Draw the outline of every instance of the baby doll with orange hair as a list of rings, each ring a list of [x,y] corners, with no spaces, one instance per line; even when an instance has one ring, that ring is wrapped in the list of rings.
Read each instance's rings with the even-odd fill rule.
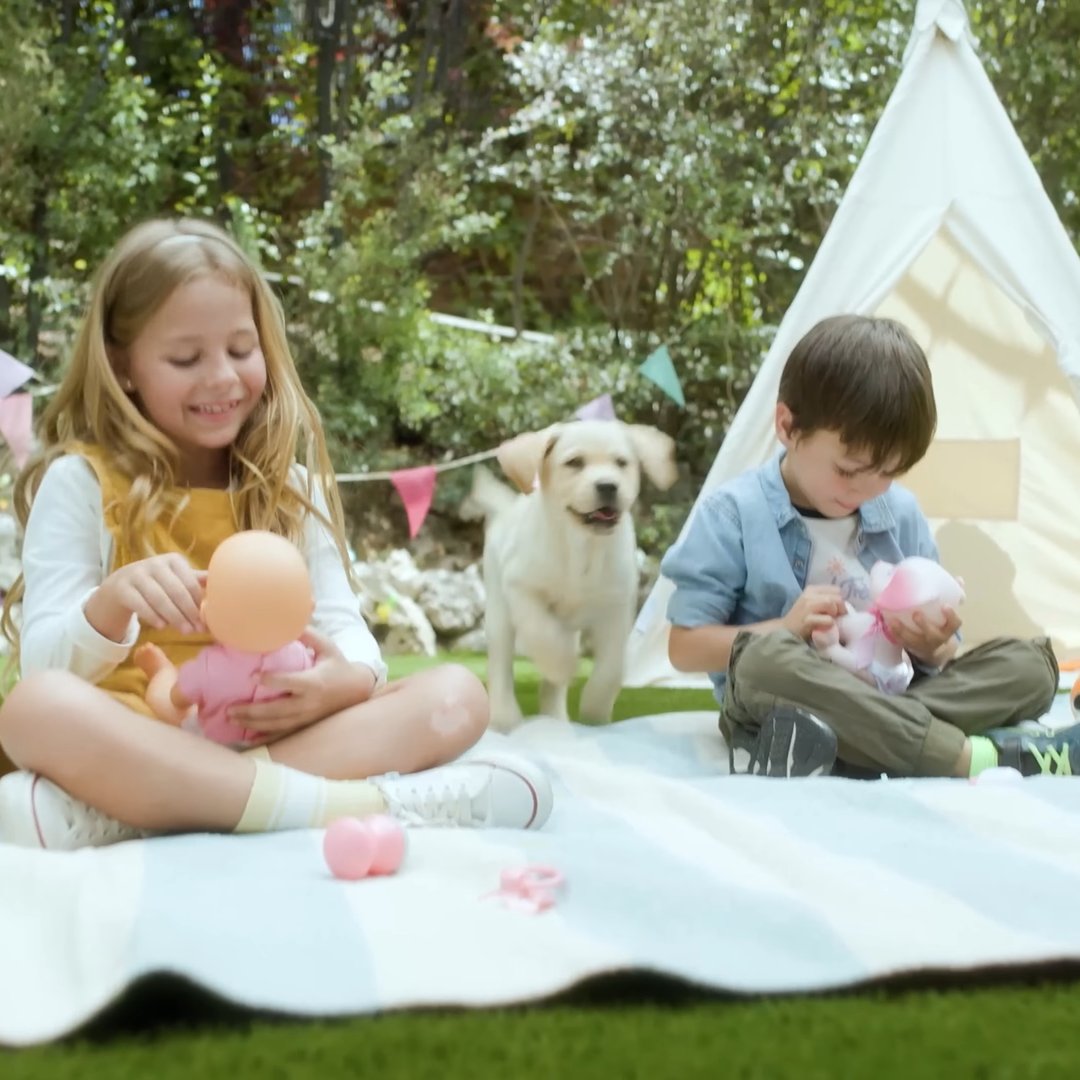
[[[202,619],[215,642],[177,669],[158,646],[148,643],[137,650],[133,659],[151,677],[145,699],[157,718],[203,735],[213,741],[237,747],[250,746],[259,736],[229,719],[229,709],[237,704],[271,700],[284,694],[260,684],[264,674],[302,671],[314,666],[313,653],[298,639],[306,628],[315,606],[308,570],[300,551],[284,538],[266,531],[250,530],[237,533],[220,544],[209,562],[201,611]]]

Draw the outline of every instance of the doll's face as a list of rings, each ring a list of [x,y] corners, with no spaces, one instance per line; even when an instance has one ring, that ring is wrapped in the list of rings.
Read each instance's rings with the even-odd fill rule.
[[[298,549],[287,540],[269,533],[250,531],[236,534],[219,546],[209,566],[202,609],[203,622],[218,643],[243,652],[256,653],[273,652],[296,640],[306,629],[314,610],[314,598],[305,562]]]

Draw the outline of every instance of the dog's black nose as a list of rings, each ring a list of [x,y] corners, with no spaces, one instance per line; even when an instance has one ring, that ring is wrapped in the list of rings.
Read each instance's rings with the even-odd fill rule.
[[[597,493],[601,498],[608,499],[614,499],[618,492],[618,487],[617,483],[608,481],[598,481],[595,485]]]

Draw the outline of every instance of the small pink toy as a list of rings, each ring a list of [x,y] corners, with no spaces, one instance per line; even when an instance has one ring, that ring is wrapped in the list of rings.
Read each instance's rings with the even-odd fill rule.
[[[405,833],[400,824],[389,815],[377,815],[362,819],[347,817],[337,819],[328,826],[324,835],[323,852],[328,867],[336,878],[344,880],[357,880],[370,876],[388,875],[397,871],[403,861],[405,849]]]
[[[500,875],[500,888],[485,895],[480,899],[496,898],[506,907],[532,914],[537,914],[553,906],[555,902],[554,892],[564,884],[563,875],[553,867],[545,865],[529,865],[523,867],[504,870]]]
[[[866,612],[857,612],[848,605],[846,613],[829,630],[815,631],[812,637],[814,646],[826,657],[884,693],[894,695],[904,692],[913,677],[911,659],[889,632],[885,619],[893,617],[915,630],[912,614],[920,611],[930,624],[941,626],[944,621],[943,607],[958,608],[965,599],[962,581],[954,577],[933,560],[921,557],[909,557],[894,565],[879,560],[870,570],[871,605]]]

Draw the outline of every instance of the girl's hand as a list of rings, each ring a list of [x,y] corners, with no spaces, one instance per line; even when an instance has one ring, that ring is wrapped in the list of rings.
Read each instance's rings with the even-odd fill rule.
[[[347,661],[334,643],[309,629],[299,639],[315,653],[314,667],[300,672],[264,674],[260,683],[268,689],[286,692],[285,696],[271,701],[239,705],[229,710],[229,717],[233,722],[265,737],[260,742],[275,741],[347,708],[368,700],[375,688],[376,675],[368,666]]]
[[[87,602],[84,613],[92,626],[105,637],[118,641],[122,641],[133,613],[142,625],[156,629],[170,627],[182,633],[191,634],[206,632],[199,612],[206,572],[194,570],[183,556],[175,553],[155,556],[126,565],[111,573]]]

